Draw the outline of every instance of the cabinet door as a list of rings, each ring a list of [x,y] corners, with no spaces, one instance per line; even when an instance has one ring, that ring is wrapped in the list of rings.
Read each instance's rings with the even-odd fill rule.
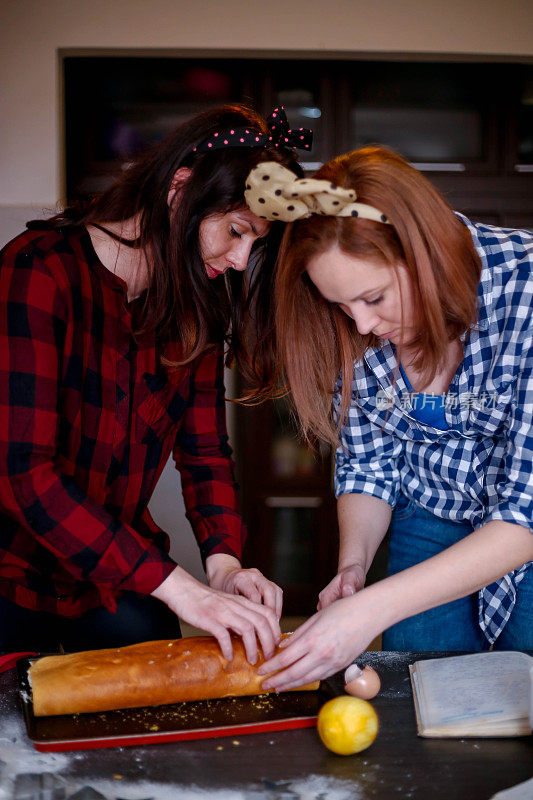
[[[321,62],[302,60],[287,61],[273,61],[265,65],[264,96],[266,100],[265,111],[267,115],[272,107],[283,106],[292,129],[309,128],[313,130],[313,146],[309,152],[299,151],[299,158],[304,170],[310,173],[319,169],[322,164],[337,154],[335,137],[334,102],[331,91],[330,67]]]
[[[493,94],[490,90],[491,65],[434,63],[428,62],[354,62],[346,68],[345,78],[348,88],[347,150],[373,144],[385,145],[398,152],[423,171],[470,172],[488,171],[496,165],[496,129]]]
[[[268,541],[268,545],[264,567],[270,578],[284,589],[284,614],[300,616],[315,613],[319,593],[330,577],[323,566],[335,556],[337,545],[335,529],[329,524],[330,504],[318,496],[269,496],[264,499],[264,505],[257,533]],[[324,562],[324,551],[329,544],[331,549]]]
[[[533,213],[520,212],[512,213],[513,212],[504,214],[503,224],[505,227],[523,229],[527,230],[533,234]]]
[[[66,57],[63,63],[65,102],[66,108],[65,133],[67,195],[69,202],[103,190],[108,186],[119,165],[126,166],[129,160],[140,151],[155,143],[198,112],[226,103],[242,102],[245,94],[254,91],[249,74],[243,72],[241,60],[122,57],[88,57]]]
[[[332,464],[330,451],[313,452],[302,444],[297,435],[288,404],[282,400],[252,408],[238,409],[237,442],[239,454],[237,465],[244,515],[248,528],[248,539],[245,552],[246,566],[256,566],[284,589],[284,613],[296,615],[308,614],[316,610],[317,594],[335,573],[338,545],[337,540],[336,507],[332,486]]]
[[[530,180],[533,173],[533,65],[517,65],[513,92],[511,96],[509,122],[507,133],[508,143],[507,148],[508,154],[508,166],[510,171],[522,175]]]

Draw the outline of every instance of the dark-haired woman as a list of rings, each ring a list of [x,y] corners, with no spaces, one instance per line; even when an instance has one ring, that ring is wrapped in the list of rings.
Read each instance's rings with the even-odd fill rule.
[[[305,436],[320,436],[335,445],[340,545],[339,572],[319,596],[319,612],[296,631],[283,653],[261,667],[262,671],[283,670],[263,686],[281,689],[324,677],[349,664],[384,630],[383,647],[392,650],[533,649],[533,256],[533,234],[476,224],[454,213],[424,177],[400,157],[382,148],[367,148],[335,159],[320,170],[316,180],[301,180],[280,165],[261,164],[250,174],[246,201],[269,218],[297,220],[286,228],[276,288],[276,319],[280,356]],[[365,580],[371,561],[391,522],[389,577],[365,588]],[[330,403],[340,374],[334,406]]]
[[[281,590],[257,571],[240,568],[244,529],[238,512],[224,407],[224,347],[246,376],[264,384],[271,372],[268,289],[279,238],[277,227],[249,210],[243,200],[246,175],[263,159],[297,169],[294,146],[309,145],[310,131],[291,132],[281,108],[267,121],[243,106],[224,106],[194,117],[152,151],[128,167],[107,191],[80,210],[71,209],[43,223],[34,224],[2,250],[0,274],[1,376],[0,473],[0,649],[67,650],[114,646],[179,635],[178,617],[215,635],[226,658],[232,657],[230,631],[242,636],[250,662],[257,660],[257,637],[269,655],[280,635]],[[146,507],[159,476],[171,452],[181,475],[186,509],[204,559],[209,586],[196,581],[168,556],[168,537],[153,521]],[[243,275],[250,263],[253,276]]]

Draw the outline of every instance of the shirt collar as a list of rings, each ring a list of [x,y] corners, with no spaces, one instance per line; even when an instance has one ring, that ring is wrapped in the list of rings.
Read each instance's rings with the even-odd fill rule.
[[[463,223],[470,233],[473,243],[481,262],[481,274],[478,289],[477,305],[478,311],[478,317],[475,323],[471,327],[476,330],[483,331],[488,331],[490,319],[495,301],[492,273],[489,262],[490,256],[494,255],[495,251],[487,237],[483,233],[478,226],[473,225],[466,217],[458,212],[455,212],[459,220]],[[469,333],[468,329],[460,337],[462,342],[464,343]]]
[[[395,349],[390,342],[385,342],[380,346],[367,349],[364,355],[364,359],[370,369],[383,388],[390,389],[393,393],[397,393],[398,389],[398,380],[402,380]]]

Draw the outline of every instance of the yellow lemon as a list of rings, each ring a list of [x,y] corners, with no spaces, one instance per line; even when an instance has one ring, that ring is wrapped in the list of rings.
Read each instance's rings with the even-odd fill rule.
[[[333,752],[340,755],[350,755],[361,751],[370,746],[375,739],[378,731],[378,717],[372,705],[366,701],[352,696],[346,696],[337,697],[325,703],[319,711],[317,723],[318,734],[324,745]]]

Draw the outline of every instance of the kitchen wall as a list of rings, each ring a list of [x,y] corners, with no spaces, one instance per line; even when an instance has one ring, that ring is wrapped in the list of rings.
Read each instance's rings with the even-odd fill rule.
[[[95,47],[103,52],[140,50],[147,54],[156,49],[171,54],[210,53],[274,55],[282,51],[323,56],[434,54],[526,60],[533,59],[533,3],[529,0],[375,0],[372,4],[362,0],[261,0],[204,0],[195,3],[188,0],[39,0],[3,1],[0,46],[0,245],[17,233],[25,221],[55,207],[62,194],[60,71],[59,50],[94,52]],[[151,506],[157,521],[173,534],[173,553],[183,566],[199,576],[203,571],[179,501],[174,500],[180,489],[174,468],[166,467]]]

